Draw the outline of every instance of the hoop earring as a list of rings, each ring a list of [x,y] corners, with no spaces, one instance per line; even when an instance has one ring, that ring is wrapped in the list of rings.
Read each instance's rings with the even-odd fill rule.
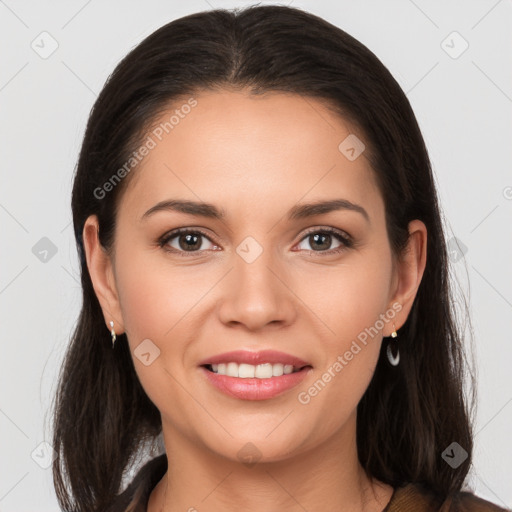
[[[114,346],[116,339],[116,334],[114,328],[114,322],[112,321],[110,321],[111,330],[112,344],[112,348],[114,348]]]
[[[391,334],[391,338],[388,342],[387,349],[387,357],[390,364],[395,367],[399,364],[400,359],[400,355],[398,345],[396,341],[397,335],[396,329],[394,323],[393,326],[394,330]],[[393,355],[395,351],[396,355]]]

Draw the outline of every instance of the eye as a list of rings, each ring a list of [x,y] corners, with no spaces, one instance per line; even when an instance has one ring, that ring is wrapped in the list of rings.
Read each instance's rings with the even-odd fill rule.
[[[307,233],[305,237],[301,241],[302,245],[305,241],[313,249],[305,249],[310,252],[334,254],[339,253],[353,246],[352,240],[342,232],[331,228],[315,228]],[[334,248],[330,249],[329,248],[334,241],[338,241],[339,245]]]
[[[221,250],[218,246],[213,243],[207,234],[200,230],[187,228],[179,228],[164,235],[157,241],[159,246],[163,249],[168,252],[185,256],[189,253],[199,253],[207,249],[214,250]],[[304,249],[313,254],[337,254],[353,246],[353,243],[350,237],[342,232],[333,228],[314,228],[307,233],[302,239],[299,245],[299,249],[301,249],[300,245],[307,242],[313,249]],[[206,239],[212,245],[209,247],[204,247],[203,239]],[[330,249],[329,248],[335,240],[339,245]]]
[[[168,252],[177,253],[184,255],[183,253],[199,252],[202,250],[208,249],[208,247],[204,247],[203,239],[208,240],[211,245],[210,249],[218,248],[205,233],[199,230],[194,230],[186,228],[180,228],[164,235],[163,237],[158,240],[159,246]]]

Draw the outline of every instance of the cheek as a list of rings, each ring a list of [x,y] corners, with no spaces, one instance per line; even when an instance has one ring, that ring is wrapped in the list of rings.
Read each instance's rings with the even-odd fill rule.
[[[118,254],[126,254],[126,257],[120,256],[116,262],[116,280],[123,320],[136,372],[143,388],[153,403],[161,410],[183,407],[180,386],[173,377],[176,373],[175,369],[182,366],[187,341],[186,332],[192,306],[204,292],[187,284],[184,274],[169,264],[162,258],[147,255],[143,249],[139,252],[132,250],[131,253],[119,251]],[[176,375],[178,381],[183,381],[182,375]],[[145,360],[143,354],[149,354]]]
[[[194,338],[191,334],[202,324],[198,317],[207,301],[200,301],[205,297],[222,275],[207,268],[201,269],[169,262],[164,256],[142,250],[136,251],[132,249],[131,253],[119,251],[120,256],[116,262],[116,280],[123,321],[136,371],[144,388],[152,400],[157,404],[169,402],[166,390],[179,391],[179,386],[168,373],[175,375],[182,381],[187,372],[186,359],[189,345]],[[139,354],[150,352],[150,364],[145,365],[143,359],[139,359]],[[153,353],[157,355],[153,361]]]
[[[118,286],[119,298],[125,329],[132,346],[146,338],[157,340],[168,321],[165,311],[167,309],[166,298],[163,294],[163,283],[155,279],[155,275],[148,268],[140,267],[132,272],[125,266],[119,274],[119,282]]]
[[[129,257],[120,257],[117,263],[117,277],[119,297],[125,328],[133,342],[147,338],[158,340],[162,343],[167,339],[176,339],[175,333],[179,330],[184,319],[193,306],[211,285],[212,277],[205,276],[204,280],[201,276],[194,277],[192,283],[190,269],[184,269],[167,261],[164,256],[158,256],[141,251],[136,255],[133,250]]]
[[[326,268],[311,268],[309,278],[303,273],[297,284],[297,295],[302,298],[321,321],[319,325],[323,326],[327,329],[325,339],[331,339],[333,346],[340,350],[350,341],[369,329],[374,333],[373,327],[382,332],[382,322],[377,322],[388,306],[391,278],[391,258],[388,252],[371,252],[360,255],[356,255],[346,259],[346,263]]]
[[[379,356],[383,330],[388,322],[392,322],[394,310],[386,316],[390,289],[391,269],[391,259],[386,259],[386,252],[374,252],[353,260],[354,263],[341,266],[334,272],[332,268],[324,274],[316,272],[315,287],[309,289],[309,296],[315,305],[311,309],[322,319],[322,325],[329,327],[322,339],[323,356],[321,367],[317,369],[316,380],[300,390],[302,394],[298,400],[313,417],[323,417],[322,423],[315,426],[320,431],[329,432],[345,422],[362,397],[372,378]],[[326,410],[332,411],[328,418],[321,412]],[[304,287],[302,293],[307,293]]]

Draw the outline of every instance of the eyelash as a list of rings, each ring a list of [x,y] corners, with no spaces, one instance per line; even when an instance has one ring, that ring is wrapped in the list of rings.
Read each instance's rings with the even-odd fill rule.
[[[331,255],[338,254],[348,249],[352,248],[354,244],[350,237],[333,228],[314,228],[305,233],[299,242],[299,243],[306,239],[309,235],[319,233],[333,235],[336,239],[342,243],[342,246],[325,251],[316,251],[308,250],[307,252],[315,254],[313,256]],[[168,253],[177,254],[184,257],[192,256],[195,253],[203,252],[203,250],[193,251],[186,251],[178,250],[173,248],[172,250],[166,247],[169,241],[181,234],[192,234],[201,235],[208,239],[210,242],[214,243],[207,234],[199,229],[181,228],[177,229],[165,234],[157,240],[158,246]]]

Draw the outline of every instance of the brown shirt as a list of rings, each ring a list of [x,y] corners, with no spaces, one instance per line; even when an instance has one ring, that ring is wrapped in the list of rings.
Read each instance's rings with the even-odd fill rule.
[[[382,512],[506,512],[506,509],[501,508],[469,492],[464,491],[450,497],[442,503],[419,484],[411,483],[403,487],[399,487],[395,489],[390,501]],[[147,512],[147,507],[150,495],[153,489],[167,471],[167,459],[165,453],[148,462],[142,467],[125,491],[119,496],[114,505],[108,512]]]

